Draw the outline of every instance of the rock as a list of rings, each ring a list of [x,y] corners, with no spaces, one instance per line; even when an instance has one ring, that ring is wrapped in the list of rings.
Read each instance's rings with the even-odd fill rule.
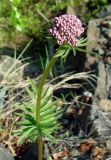
[[[108,118],[108,113],[106,113],[101,111],[97,111],[94,113],[95,117],[93,120],[94,127],[98,134],[98,136],[102,137],[100,138],[107,136],[107,137],[111,135],[111,119]],[[110,116],[111,118],[111,115]]]
[[[0,147],[0,160],[14,160],[14,159],[12,155],[8,150],[9,149],[4,148],[1,144]]]
[[[107,88],[105,81],[106,83],[106,73],[105,66],[103,62],[99,62],[98,65],[98,76],[99,78],[97,80],[97,86],[95,92],[95,96],[100,99],[103,99],[108,97]]]
[[[93,102],[91,116],[93,122],[93,126],[96,131],[99,138],[101,139],[107,137],[109,138],[111,134],[111,100],[105,99],[99,99],[99,100],[95,98]]]
[[[106,62],[109,64],[102,63],[104,62],[99,62],[98,65],[98,76],[99,78],[97,80],[97,86],[95,92],[95,96],[100,99],[107,99],[107,98],[111,99],[111,61],[108,61],[110,62]]]
[[[94,49],[98,49],[99,47],[98,48],[98,43],[100,36],[100,30],[97,26],[99,25],[102,20],[101,19],[97,20],[99,19],[97,19],[89,21],[87,35],[89,41],[91,41],[90,45],[87,46],[87,49],[89,52],[93,50]]]
[[[90,68],[97,71],[96,74],[97,78],[98,76],[97,82],[97,86],[95,92],[95,97],[102,99],[109,98],[111,97],[110,95],[111,95],[110,91],[111,85],[111,53],[110,55],[111,49],[111,16],[108,16],[104,18],[94,19],[89,22],[87,34],[89,41],[91,41],[91,44],[87,46],[87,51],[90,52],[94,51],[98,53],[101,57],[102,58],[99,58],[99,62],[97,62],[98,60],[96,57],[89,55],[87,55],[87,59],[86,68]]]
[[[30,62],[32,63],[30,63],[24,67],[24,77],[28,77],[27,76],[31,78],[33,78],[37,77],[40,72],[38,68],[36,63]]]
[[[23,68],[21,66],[23,65],[20,60],[16,60],[15,59],[9,56],[5,55],[0,55],[0,73],[2,76],[7,78],[7,80],[11,80],[11,82],[22,81],[23,79]],[[17,69],[20,67],[21,67],[21,69]],[[15,61],[16,61],[16,63],[14,66]]]
[[[101,48],[99,48],[99,53],[102,57],[105,53],[104,50]]]
[[[38,68],[36,63],[32,62],[26,64],[26,65],[21,62],[21,61],[12,57],[14,57],[13,53],[14,55],[14,50],[9,49],[9,53],[8,54],[8,49],[3,49],[2,51],[2,55],[0,55],[0,81],[4,80],[3,79],[7,74],[8,73],[7,79],[10,80],[11,80],[11,82],[21,81],[25,78],[28,77],[33,78],[37,77],[40,72]]]
[[[111,38],[111,29],[109,28],[102,27],[102,31],[103,35],[107,38]]]
[[[92,20],[89,22],[88,29],[88,37],[89,41],[93,41],[93,43],[87,47],[87,50],[90,52],[95,51],[101,55],[101,58],[99,58],[99,62],[97,62],[97,58],[92,56],[87,56],[87,62],[89,65],[91,69],[95,64],[96,61],[97,65],[95,69],[97,71],[96,76],[98,77],[96,86],[94,99],[93,101],[93,105],[91,113],[91,115],[95,130],[96,130],[98,136],[102,137],[101,138],[106,136],[110,136],[111,130],[111,116],[110,112],[111,104],[111,62],[111,53],[110,55],[111,49],[111,16],[108,16],[108,17],[97,19]]]
[[[89,20],[87,35],[89,41],[91,41],[91,43],[87,46],[87,50],[90,52],[94,50],[98,51],[98,53],[100,53],[102,49],[102,56],[103,54],[103,53],[106,48],[106,46],[111,37],[111,28],[110,30],[111,24],[111,16],[109,16],[107,17],[98,19],[94,19],[90,21]],[[110,49],[109,50],[110,52]]]
[[[110,112],[111,110],[111,100],[105,99],[100,99],[97,103],[100,110],[106,112]]]
[[[110,149],[111,149],[111,140],[107,140],[106,143],[107,148]]]

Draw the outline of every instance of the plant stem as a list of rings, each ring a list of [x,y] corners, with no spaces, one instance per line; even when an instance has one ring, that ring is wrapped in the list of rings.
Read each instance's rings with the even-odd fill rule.
[[[42,160],[42,138],[39,138],[38,141],[38,160]]]
[[[37,99],[36,112],[36,120],[38,127],[40,123],[40,114],[41,100],[43,87],[46,79],[50,70],[50,69],[56,61],[58,57],[53,57],[49,63],[47,67],[44,72],[39,85]]]
[[[40,115],[41,101],[43,87],[46,79],[50,70],[50,69],[56,61],[58,57],[53,57],[49,63],[47,67],[44,72],[39,85],[37,97],[36,113],[36,119],[37,125],[39,128],[40,122]],[[38,139],[38,160],[42,160],[42,137]]]
[[[59,57],[60,57],[62,53],[65,53],[63,52],[65,51],[61,50],[61,46],[57,51],[55,55],[54,55],[49,63],[46,68],[44,72],[40,81],[39,87],[38,88],[37,99],[36,103],[37,101],[36,108],[36,121],[38,128],[40,125],[40,111],[41,105],[42,93],[45,81],[50,71],[50,70],[58,58]],[[41,136],[38,140],[38,160],[42,160],[42,136],[40,135]]]

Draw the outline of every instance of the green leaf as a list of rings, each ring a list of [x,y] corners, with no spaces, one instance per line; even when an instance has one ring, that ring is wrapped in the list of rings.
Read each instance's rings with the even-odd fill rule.
[[[32,97],[32,99],[36,99],[36,97],[35,93],[34,93],[28,88],[26,88],[26,90],[30,97]]]
[[[21,105],[23,106],[18,106],[19,109],[26,112],[32,112],[32,110],[29,106],[25,106]]]
[[[74,57],[76,54],[76,50],[77,49],[73,48],[73,53]]]
[[[53,143],[57,143],[57,140],[51,135],[47,133],[45,133],[45,137],[49,139],[48,140],[52,141]]]
[[[81,51],[86,53],[87,51],[81,48],[76,48],[76,50]]]
[[[41,113],[40,116],[43,117],[46,115],[53,113],[55,111],[57,111],[55,110],[59,107],[57,106],[52,106],[49,108],[48,106],[48,109]]]
[[[56,120],[61,117],[59,116],[55,117],[52,117],[48,119],[44,120],[41,120],[40,125],[40,126],[44,128],[49,127],[53,127],[54,124],[56,124]]]
[[[29,128],[24,129],[26,130],[22,130],[25,132],[21,135],[23,136],[20,136],[18,143],[21,144],[29,137],[30,133],[32,133],[35,128],[36,127],[31,127]]]
[[[44,131],[51,134],[56,130],[61,128],[60,122],[59,124],[57,121],[57,123],[52,126],[54,127],[44,128],[43,129]]]
[[[49,95],[46,99],[45,97],[42,103],[41,102],[41,107],[44,107],[49,101],[52,97],[52,95]]]
[[[21,133],[24,133],[24,130],[30,128],[30,126],[26,127],[25,125],[24,127],[14,130],[13,131],[14,134],[19,136],[23,134]]]
[[[66,58],[68,55],[71,49],[70,50],[70,46],[66,51],[64,55],[63,54],[62,58]]]
[[[50,88],[46,88],[43,93],[42,98],[42,99],[45,98],[49,89]]]
[[[28,79],[31,85],[32,89],[35,94],[37,94],[37,92],[38,90],[36,85],[30,78]]]
[[[49,109],[51,109],[49,108],[53,106],[59,101],[57,100],[53,102],[44,106],[45,107],[42,107],[40,111],[41,113]]]
[[[56,109],[52,110],[51,109],[47,111],[47,113],[44,113],[44,115],[41,115],[41,120],[43,119],[44,120],[51,118],[51,117],[57,117],[57,116],[61,116],[61,113],[63,112],[63,110],[55,111]],[[54,111],[55,111],[55,112]]]
[[[22,126],[31,126],[32,125],[33,127],[33,123],[30,121],[21,121],[16,124],[20,124]]]
[[[63,49],[59,51],[54,57],[60,57],[64,55],[64,50]]]
[[[36,125],[36,122],[33,116],[29,114],[15,113],[19,116],[22,117],[27,120]]]

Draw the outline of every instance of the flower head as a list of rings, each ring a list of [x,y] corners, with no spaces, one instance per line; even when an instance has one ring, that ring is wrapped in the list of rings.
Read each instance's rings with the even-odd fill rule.
[[[63,16],[55,17],[54,20],[54,24],[52,29],[49,29],[49,31],[56,39],[58,44],[61,45],[64,43],[66,43],[72,46],[75,46],[77,41],[77,39],[84,31],[84,27],[83,29],[82,24],[80,20],[74,15],[61,15]]]

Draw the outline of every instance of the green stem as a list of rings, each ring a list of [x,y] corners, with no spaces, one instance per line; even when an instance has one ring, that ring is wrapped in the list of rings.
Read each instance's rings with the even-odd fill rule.
[[[41,105],[42,93],[45,81],[48,75],[50,70],[58,58],[59,57],[63,54],[61,53],[64,53],[64,51],[59,48],[56,53],[52,58],[51,60],[47,66],[44,72],[40,81],[40,83],[38,89],[37,99],[36,103],[37,101],[36,108],[36,122],[38,127],[40,127],[40,111]],[[42,135],[38,140],[38,160],[42,160]]]
[[[42,160],[42,138],[39,138],[38,141],[38,160]]]
[[[47,67],[44,72],[39,85],[37,99],[36,112],[36,120],[38,127],[40,123],[40,114],[41,100],[43,87],[46,79],[50,70],[50,69],[56,61],[58,57],[56,57],[54,56],[49,63]]]
[[[47,67],[44,72],[39,85],[37,97],[36,113],[36,119],[37,125],[39,128],[40,124],[40,115],[41,101],[43,87],[46,79],[50,70],[50,69],[56,61],[58,57],[53,57],[49,63]],[[42,160],[42,137],[38,139],[38,160]]]

